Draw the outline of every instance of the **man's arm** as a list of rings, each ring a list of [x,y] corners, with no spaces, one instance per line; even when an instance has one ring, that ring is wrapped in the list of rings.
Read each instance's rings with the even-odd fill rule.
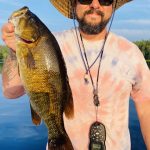
[[[147,149],[148,150],[150,150],[150,100],[145,101],[147,100],[143,101],[144,102],[135,102],[135,104],[136,108],[140,123],[142,133]]]
[[[13,24],[9,23],[7,23],[3,25],[2,30],[2,38],[6,45],[11,49],[9,54],[7,58],[4,63],[2,73],[2,79],[3,93],[5,97],[10,98],[15,98],[19,97],[24,94],[24,89],[21,82],[19,75],[18,66],[17,67],[17,62],[15,54],[16,44],[15,37],[14,28]]]
[[[2,81],[3,93],[5,97],[11,99],[16,98],[21,96],[25,93],[24,90],[23,86],[20,79],[19,74],[15,52],[14,53],[11,49],[9,53],[9,54],[4,63],[2,71]]]
[[[130,58],[132,61],[134,67],[133,68],[135,74],[133,76],[134,80],[133,84],[134,83],[132,87],[131,96],[135,103],[135,105],[140,123],[142,133],[147,149],[148,150],[150,150],[150,71],[147,65],[144,57],[141,51],[137,47],[134,52],[133,58]]]

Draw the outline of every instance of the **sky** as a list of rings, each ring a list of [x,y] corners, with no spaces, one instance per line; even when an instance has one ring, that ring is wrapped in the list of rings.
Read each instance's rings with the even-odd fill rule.
[[[133,0],[120,8],[116,11],[115,15],[111,29],[111,31],[124,37],[131,41],[146,40],[150,40],[150,0]],[[73,22],[72,20],[67,18],[62,15],[53,7],[49,1],[50,0],[0,0],[0,28],[1,28],[3,24],[7,22],[8,19],[12,12],[19,9],[24,6],[30,7],[28,8],[41,19],[52,32],[62,31],[71,28],[73,28]],[[4,44],[4,42],[0,39],[0,44]],[[1,37],[1,31],[0,33],[0,37]]]

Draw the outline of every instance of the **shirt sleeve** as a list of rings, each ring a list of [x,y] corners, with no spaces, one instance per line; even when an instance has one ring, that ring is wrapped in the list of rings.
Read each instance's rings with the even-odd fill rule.
[[[135,82],[132,87],[131,96],[132,98],[135,102],[140,101],[145,101],[150,100],[150,71],[145,59],[142,53],[139,49],[137,49],[137,53],[133,55],[134,64],[135,74],[134,78]]]

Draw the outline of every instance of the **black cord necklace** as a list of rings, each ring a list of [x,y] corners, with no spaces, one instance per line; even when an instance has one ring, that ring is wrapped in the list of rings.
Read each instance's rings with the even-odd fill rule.
[[[83,40],[81,34],[80,35],[81,43],[82,41],[83,52],[85,60],[84,59],[82,60],[87,62],[86,73],[84,74],[87,75],[90,70],[96,62],[98,59],[99,58],[100,58],[100,62],[99,62],[101,65],[102,55],[103,57],[103,52],[105,44],[107,37],[107,33],[106,33],[102,47],[98,54],[96,58],[90,66],[89,66],[87,57],[85,49],[83,42]],[[86,80],[86,76],[85,77],[85,82]],[[99,68],[100,70],[100,66],[99,64]],[[98,76],[97,79],[98,81]],[[99,74],[99,71],[98,72]]]
[[[83,54],[80,48],[80,52],[82,56],[82,58],[81,56],[83,62],[84,62],[86,70],[86,71],[85,75],[88,75],[89,73],[90,78],[93,88],[93,101],[95,106],[98,107],[100,103],[99,104],[98,91],[98,87],[99,75],[101,63],[102,58],[104,49],[105,41],[107,40],[105,40],[104,41],[101,49],[100,52],[99,62],[97,74],[96,85],[94,85],[94,83],[91,72],[90,70],[93,65],[94,65],[96,61],[94,61],[90,67],[89,64],[87,56],[85,49],[85,47],[83,41],[82,36],[80,33],[81,44],[82,42]],[[87,80],[85,76],[84,78],[85,82],[87,82]],[[105,38],[106,39],[107,35],[106,34]]]
[[[90,140],[89,147],[90,150],[96,149],[101,150],[105,150],[106,148],[105,144],[106,136],[106,130],[104,124],[103,124],[97,120],[98,112],[98,108],[100,105],[100,103],[98,93],[99,78],[101,63],[104,50],[104,46],[106,42],[107,37],[107,33],[106,35],[101,49],[99,53],[99,61],[98,65],[96,81],[96,85],[94,85],[93,77],[92,76],[90,68],[96,63],[95,59],[91,66],[89,66],[89,61],[88,63],[87,55],[85,49],[85,47],[83,41],[82,36],[80,33],[81,44],[82,42],[83,54],[80,48],[80,50],[81,56],[82,54],[81,58],[83,58],[84,65],[85,63],[86,65],[86,75],[88,75],[89,73],[90,78],[93,88],[93,102],[95,106],[96,110],[96,121],[90,126],[89,137]],[[87,83],[86,78],[84,78]],[[96,60],[98,60],[97,57]]]

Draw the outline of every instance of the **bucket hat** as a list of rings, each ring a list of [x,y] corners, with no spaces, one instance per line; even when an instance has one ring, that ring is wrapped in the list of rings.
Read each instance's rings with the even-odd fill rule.
[[[72,4],[73,4],[75,0],[50,0],[50,1],[57,10],[62,14],[67,17],[71,19],[73,18],[72,9]],[[133,0],[114,0],[113,5],[114,7],[115,5],[115,9],[117,9],[126,3],[131,1]]]

